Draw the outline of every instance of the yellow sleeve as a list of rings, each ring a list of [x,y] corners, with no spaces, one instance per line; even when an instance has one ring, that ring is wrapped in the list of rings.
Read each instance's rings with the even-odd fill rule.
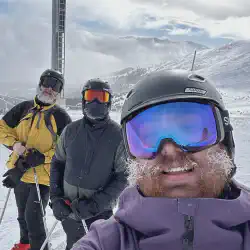
[[[14,143],[18,141],[18,139],[15,128],[10,128],[2,118],[0,121],[0,144],[3,144],[7,146],[11,147],[15,144]]]
[[[15,142],[20,141],[16,132],[16,128],[21,120],[25,110],[27,110],[33,106],[33,100],[32,102],[28,101],[25,101],[20,103],[15,106],[4,115],[0,121],[0,144],[3,144],[9,147],[13,146]]]

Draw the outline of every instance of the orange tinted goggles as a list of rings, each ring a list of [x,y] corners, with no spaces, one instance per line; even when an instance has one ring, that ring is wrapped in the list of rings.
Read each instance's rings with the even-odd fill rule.
[[[98,99],[100,102],[105,103],[109,102],[110,98],[110,96],[109,92],[101,90],[94,90],[90,89],[85,91],[84,90],[83,96],[84,100],[88,102],[90,102],[94,100],[94,99]]]

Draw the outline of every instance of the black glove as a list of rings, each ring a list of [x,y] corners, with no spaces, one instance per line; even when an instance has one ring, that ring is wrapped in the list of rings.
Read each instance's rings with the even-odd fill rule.
[[[72,211],[69,204],[67,204],[65,200],[62,198],[58,198],[53,201],[52,202],[52,206],[53,214],[57,220],[61,221],[68,218],[68,217],[72,212]]]
[[[96,203],[93,199],[74,199],[71,204],[71,208],[73,212],[78,219],[85,219],[85,220],[95,216],[100,212]]]
[[[27,155],[25,156],[25,160],[28,165],[32,168],[38,166],[42,164],[44,164],[45,160],[45,155],[41,153],[36,149],[29,149]]]
[[[25,160],[21,157],[19,157],[19,158],[15,164],[15,167],[11,169],[8,170],[3,176],[3,177],[7,177],[1,182],[3,182],[3,186],[4,186],[8,188],[15,188],[19,183],[23,175],[27,170],[29,167],[25,162]]]

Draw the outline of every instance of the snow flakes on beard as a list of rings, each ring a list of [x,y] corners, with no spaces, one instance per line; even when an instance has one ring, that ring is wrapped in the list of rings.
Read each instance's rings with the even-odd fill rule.
[[[159,173],[160,169],[156,164],[151,165],[153,164],[150,161],[146,160],[139,162],[135,160],[128,160],[127,168],[128,176],[128,181],[131,186],[135,186],[138,182],[139,181],[145,177],[151,177],[155,176]]]
[[[210,171],[207,173],[212,174],[214,174],[215,173],[226,177],[224,178],[228,178],[231,171],[234,166],[232,162],[225,149],[217,149],[216,152],[213,148],[209,148],[207,154],[208,163]]]
[[[219,149],[217,148],[216,150],[212,147],[208,149],[207,155],[208,165],[208,169],[201,171],[201,178],[200,187],[204,197],[218,197],[221,193],[225,186],[229,181],[230,179],[230,175],[231,171],[234,166],[232,162],[225,149]]]
[[[154,161],[150,160],[140,160],[140,162],[139,162],[135,160],[129,160],[127,166],[128,177],[128,181],[131,186],[135,186],[139,181],[144,179],[145,177],[150,178],[157,178],[160,174],[162,170],[162,166],[168,166],[168,169],[179,166],[181,167],[185,167],[189,168],[191,166],[194,168],[198,167],[198,164],[192,160],[184,154],[173,160],[159,154],[155,160]]]
[[[166,157],[159,155],[155,161],[149,160],[140,160],[140,162],[133,160],[128,160],[127,167],[128,181],[131,186],[135,186],[141,180],[146,177],[157,177],[161,170],[161,165],[168,165],[168,168],[180,166],[183,167],[188,167],[199,168],[201,176],[201,181],[200,185],[204,187],[204,193],[208,187],[211,183],[209,184],[211,176],[215,177],[213,183],[211,187],[215,193],[218,189],[216,185],[218,182],[219,186],[224,185],[227,180],[228,182],[229,175],[233,166],[233,164],[227,153],[224,149],[220,149],[212,147],[208,149],[207,154],[207,167],[199,166],[199,161],[198,163],[189,158],[188,156],[183,154],[174,160],[172,158],[171,160]]]
[[[51,104],[55,103],[59,95],[59,93],[57,93],[53,91],[52,90],[52,94],[51,95],[47,95],[47,96],[43,94],[43,92],[42,87],[38,86],[36,91],[37,93],[37,98],[42,102],[47,104]]]
[[[208,163],[210,168],[210,171],[207,173],[214,174],[214,173],[219,174],[225,176],[227,179],[231,171],[234,166],[232,162],[225,149],[217,149],[216,152],[213,148],[209,148],[207,154]]]

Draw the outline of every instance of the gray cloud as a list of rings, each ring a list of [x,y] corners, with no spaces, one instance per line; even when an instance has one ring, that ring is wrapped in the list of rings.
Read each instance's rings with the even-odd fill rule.
[[[51,53],[51,6],[47,0],[47,5],[39,1],[34,4],[29,1],[24,1],[10,5],[10,13],[0,15],[0,29],[2,33],[0,37],[0,59],[1,65],[0,70],[1,80],[0,78],[1,91],[7,91],[11,88],[23,87],[25,92],[27,86],[35,88],[41,73],[44,69],[50,67]],[[106,74],[123,68],[124,67],[157,63],[167,57],[163,52],[164,48],[163,45],[155,44],[150,40],[139,41],[133,38],[122,39],[114,35],[106,35],[94,34],[83,30],[81,25],[78,25],[71,20],[72,16],[70,14],[67,18],[66,47],[66,74],[67,86],[76,85],[82,86],[83,82],[88,78]]]
[[[156,43],[152,40],[121,39],[116,35],[128,33],[135,28],[144,29],[148,24],[148,28],[158,29],[166,23],[170,24],[174,19],[176,23],[189,24],[193,26],[199,27],[195,20],[187,18],[180,18],[180,14],[174,16],[173,8],[182,8],[190,9],[193,4],[182,1],[168,1],[170,7],[172,6],[171,16],[166,14],[167,7],[161,8],[161,4],[165,1],[151,1],[143,0],[143,6],[140,0],[133,1],[125,0],[121,1],[117,0],[72,0],[68,2],[67,16],[66,53],[66,74],[67,86],[79,85],[79,89],[87,78],[94,77],[118,70],[130,66],[143,66],[147,63],[152,64],[164,60],[168,57],[164,44]],[[0,29],[1,33],[0,38],[0,80],[1,92],[6,92],[12,88],[23,89],[24,93],[28,93],[27,88],[35,88],[41,73],[44,69],[50,67],[51,55],[51,0],[9,0],[8,13],[0,12]],[[117,33],[112,35],[97,34],[85,31],[79,22],[88,20],[98,21],[105,24],[112,26]],[[226,26],[220,26],[218,30],[214,28],[214,24],[202,24],[207,26],[210,32],[218,36],[223,32],[228,35],[232,35],[238,32],[242,26],[241,19],[236,22],[233,19],[232,22],[238,24],[232,29],[231,23],[226,23]],[[197,14],[205,5],[197,4]],[[249,27],[247,18],[244,23],[248,31]],[[174,30],[173,32],[177,34],[182,32],[179,30]],[[246,11],[249,5],[248,2],[246,2]],[[244,2],[240,0],[239,6]],[[239,36],[245,31],[240,31]],[[175,52],[176,48],[171,47]]]
[[[189,10],[195,13],[196,15],[205,17],[219,20],[223,20],[230,17],[250,17],[250,0],[229,0],[225,1],[209,0],[211,1],[203,0],[194,0],[190,1],[182,0],[134,0],[135,2],[143,4],[148,3],[154,5],[163,7],[167,10],[168,9],[176,8],[180,9]]]
[[[25,3],[21,4],[15,3],[16,4],[15,8],[9,10],[12,12],[9,15],[5,14],[0,14],[0,28],[1,32],[0,41],[0,46],[1,50],[0,55],[0,60],[1,64],[0,73],[1,77],[0,82],[12,82],[18,80],[23,83],[27,82],[31,83],[34,78],[41,70],[43,68],[47,66],[50,60],[51,30],[51,14],[46,10],[42,4],[37,4],[37,8],[34,9],[31,5]]]

